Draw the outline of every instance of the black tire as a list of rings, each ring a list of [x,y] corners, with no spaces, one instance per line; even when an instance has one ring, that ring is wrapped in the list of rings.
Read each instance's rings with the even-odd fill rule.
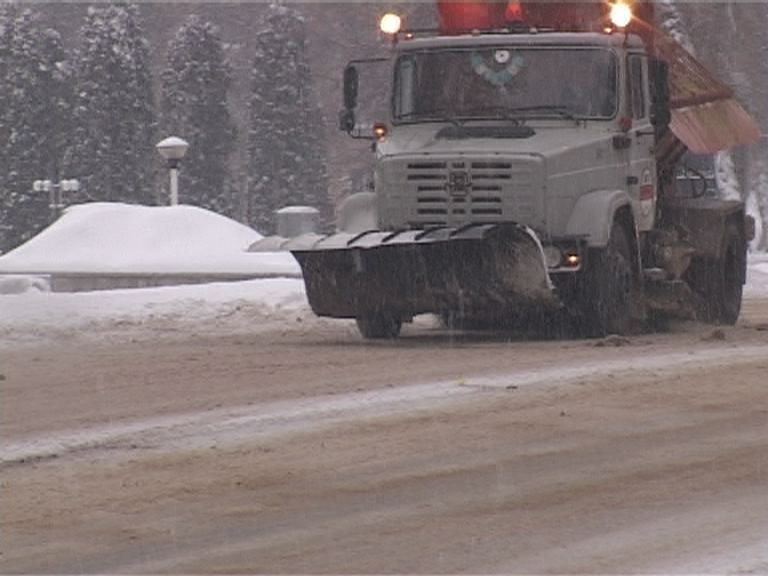
[[[692,264],[689,281],[693,289],[698,295],[697,316],[700,321],[711,324],[734,325],[737,321],[741,310],[743,286],[743,273],[746,256],[746,243],[738,229],[731,225],[726,230],[723,240],[721,257],[716,259],[699,259]]]
[[[402,319],[391,313],[380,311],[363,313],[356,318],[358,329],[362,336],[367,339],[394,339],[399,336],[402,326]]]
[[[634,278],[630,243],[626,229],[616,221],[612,228],[607,248],[592,253],[586,273],[585,290],[581,293],[582,305],[582,330],[587,336],[602,337],[611,334],[626,335],[632,332],[632,299],[634,288]]]

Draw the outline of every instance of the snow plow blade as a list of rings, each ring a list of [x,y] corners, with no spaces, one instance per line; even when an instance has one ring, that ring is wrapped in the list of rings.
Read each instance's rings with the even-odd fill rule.
[[[373,231],[357,234],[341,233],[308,242],[299,238],[288,242],[282,247],[291,251],[301,266],[310,305],[317,315],[339,318],[354,318],[371,311],[386,311],[405,319],[421,313],[495,308],[499,311],[534,305],[553,305],[557,302],[545,265],[540,243],[532,231],[516,224],[482,224],[457,228],[443,227],[395,232]]]

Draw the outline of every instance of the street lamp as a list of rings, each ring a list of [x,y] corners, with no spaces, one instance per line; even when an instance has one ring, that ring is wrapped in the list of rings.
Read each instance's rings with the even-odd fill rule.
[[[163,140],[156,145],[157,150],[166,160],[170,175],[170,205],[178,205],[178,171],[181,160],[185,155],[189,145],[186,141],[178,137],[172,136]]]
[[[64,179],[57,183],[52,182],[49,178],[42,180],[35,180],[33,183],[33,190],[36,192],[45,192],[49,194],[49,207],[51,211],[52,221],[57,218],[64,206],[62,192],[76,192],[80,190],[80,182],[76,179]]]

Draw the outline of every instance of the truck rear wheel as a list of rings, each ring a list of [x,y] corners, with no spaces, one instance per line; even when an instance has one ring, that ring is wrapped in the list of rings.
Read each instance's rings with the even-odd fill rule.
[[[589,336],[599,337],[611,334],[625,335],[630,333],[632,324],[631,302],[633,289],[634,276],[632,272],[632,261],[630,245],[625,228],[616,221],[612,228],[608,244],[604,250],[594,253],[588,266],[584,292],[581,297],[583,302],[582,309],[586,331]]]
[[[356,318],[358,328],[362,336],[367,339],[393,339],[398,337],[400,333],[402,325],[402,319],[391,312],[381,311],[373,311],[363,313]]]
[[[742,279],[746,248],[744,239],[736,227],[730,225],[725,232],[721,257],[716,259],[702,259],[692,264],[689,281],[693,289],[700,297],[697,312],[700,321],[713,324],[732,325],[736,323],[741,309],[743,286]]]

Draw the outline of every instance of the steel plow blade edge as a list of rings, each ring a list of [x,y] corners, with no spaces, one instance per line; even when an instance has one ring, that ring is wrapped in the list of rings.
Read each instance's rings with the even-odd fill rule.
[[[553,292],[538,239],[530,229],[516,224],[477,224],[457,228],[445,227],[391,232],[373,231],[356,235],[342,234],[325,237],[310,247],[290,249],[302,268],[309,303],[316,315],[340,318],[353,318],[371,310],[385,310],[405,318],[422,313],[461,309],[513,308],[534,305],[555,305],[557,300]]]

